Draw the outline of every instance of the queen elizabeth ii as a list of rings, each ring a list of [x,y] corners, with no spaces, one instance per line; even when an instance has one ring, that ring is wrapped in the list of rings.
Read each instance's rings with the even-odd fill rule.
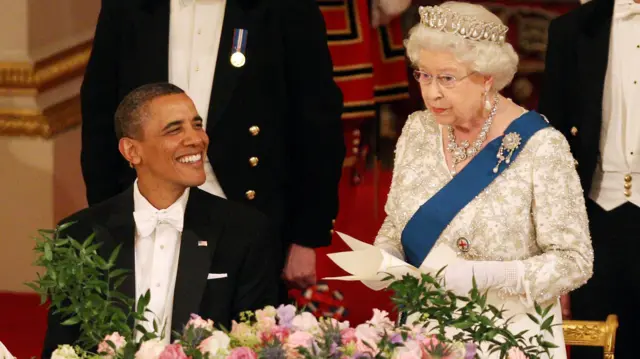
[[[439,6],[429,6],[420,8],[420,23],[414,26],[405,44],[408,56],[415,68],[414,75],[419,84],[426,109],[410,115],[398,140],[392,183],[385,208],[387,215],[375,241],[375,246],[420,268],[431,249],[444,244],[457,252],[457,259],[448,265],[444,273],[446,288],[464,296],[471,288],[474,274],[479,288],[489,292],[489,301],[507,309],[507,316],[516,315],[508,328],[515,332],[528,329],[535,335],[538,327],[525,316],[534,312],[534,303],[552,304],[556,324],[562,323],[558,297],[586,283],[592,274],[593,256],[583,194],[569,146],[562,134],[551,127],[542,115],[521,107],[499,93],[511,82],[517,69],[518,56],[506,39],[508,29],[500,19],[482,6],[458,2],[447,2]],[[561,326],[555,326],[549,340],[558,346],[551,354],[556,358],[566,358]]]

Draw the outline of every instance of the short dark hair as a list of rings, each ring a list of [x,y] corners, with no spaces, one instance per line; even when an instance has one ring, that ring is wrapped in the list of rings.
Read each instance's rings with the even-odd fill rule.
[[[144,120],[148,117],[149,113],[148,105],[153,100],[159,97],[176,94],[181,94],[185,93],[182,89],[175,85],[168,83],[152,83],[138,87],[125,96],[117,108],[115,115],[115,132],[118,140],[124,137],[135,138],[139,138],[141,125]]]

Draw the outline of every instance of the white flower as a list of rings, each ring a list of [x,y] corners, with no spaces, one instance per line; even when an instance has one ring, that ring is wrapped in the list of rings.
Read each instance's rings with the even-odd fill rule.
[[[366,342],[370,344],[377,343],[380,338],[380,334],[378,330],[374,327],[368,324],[359,324],[355,329],[355,334],[356,338],[363,342]]]
[[[329,318],[327,319],[323,319],[329,322],[332,327],[336,327],[340,330],[344,330],[351,327],[349,321],[340,322],[334,318]]]
[[[79,358],[73,347],[69,345],[60,345],[52,354],[51,359],[79,359]]]
[[[266,306],[264,309],[260,310],[256,310],[256,317],[259,318],[264,316],[274,318],[276,317],[277,311],[275,307],[271,306]]]
[[[139,349],[135,355],[135,359],[157,359],[164,350],[165,346],[160,339],[154,339],[143,342]]]
[[[319,324],[315,316],[308,312],[304,312],[296,316],[295,316],[292,322],[292,327],[296,330],[314,333],[319,329]]]
[[[409,340],[404,342],[403,346],[400,346],[395,349],[392,358],[397,359],[418,359],[422,358],[422,348],[419,342],[413,340]]]
[[[224,332],[220,331],[214,331],[211,336],[202,341],[198,348],[203,354],[208,353],[212,357],[223,355],[223,356],[227,355],[230,343],[230,338]]]
[[[391,330],[394,328],[394,324],[388,317],[388,312],[377,309],[373,309],[374,313],[373,317],[369,321],[365,322],[375,327],[382,331],[385,329],[387,330]]]

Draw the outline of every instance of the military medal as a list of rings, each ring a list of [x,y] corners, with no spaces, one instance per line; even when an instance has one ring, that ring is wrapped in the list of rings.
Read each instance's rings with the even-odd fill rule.
[[[230,61],[233,66],[239,68],[243,66],[246,62],[246,55],[245,57],[247,39],[248,31],[244,29],[235,29],[234,32],[232,54],[230,58]]]
[[[462,252],[468,252],[470,248],[470,242],[466,238],[462,237],[457,240],[457,245],[458,249]]]

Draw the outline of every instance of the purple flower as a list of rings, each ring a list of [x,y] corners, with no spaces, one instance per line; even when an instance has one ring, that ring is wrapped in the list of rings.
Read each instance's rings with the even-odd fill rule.
[[[286,328],[290,328],[292,326],[292,322],[296,314],[296,308],[292,305],[280,305],[277,309],[278,325]]]
[[[399,344],[403,343],[403,339],[401,334],[399,333],[394,333],[390,338],[390,342],[393,344]]]
[[[475,357],[476,352],[477,348],[476,344],[472,342],[467,342],[465,345],[465,354],[464,359],[474,359]]]
[[[331,355],[335,355],[337,353],[338,345],[334,342],[332,342],[330,346],[330,353]]]

